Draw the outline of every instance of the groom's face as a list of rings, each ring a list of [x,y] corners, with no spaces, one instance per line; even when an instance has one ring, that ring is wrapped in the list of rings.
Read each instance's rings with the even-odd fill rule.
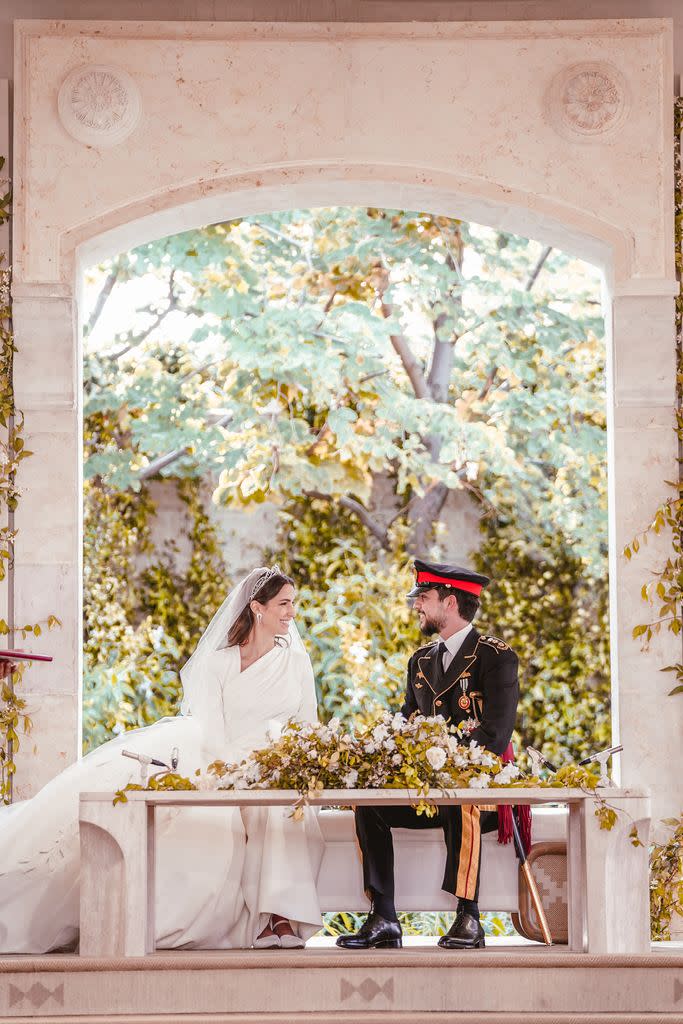
[[[440,598],[437,590],[432,589],[419,594],[414,600],[413,606],[418,616],[420,628],[423,634],[427,636],[440,632],[445,625],[447,616],[446,610]]]

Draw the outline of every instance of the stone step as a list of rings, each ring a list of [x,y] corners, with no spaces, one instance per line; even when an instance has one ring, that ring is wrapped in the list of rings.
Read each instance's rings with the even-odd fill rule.
[[[560,947],[490,946],[478,952],[448,952],[431,945],[410,945],[402,950],[349,953],[327,946],[295,951],[160,952],[137,959],[90,959],[67,955],[5,957],[0,962],[0,1024],[105,1024],[201,1024],[269,1024],[284,1021],[311,1024],[385,1021],[400,1024],[489,1024],[548,1024],[558,1022],[590,1024],[633,1024],[683,1020],[683,954],[680,949],[637,956],[593,956],[568,952]]]

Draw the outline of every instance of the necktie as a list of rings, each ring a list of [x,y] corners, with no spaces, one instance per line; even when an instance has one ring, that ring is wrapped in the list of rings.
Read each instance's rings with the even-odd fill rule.
[[[449,651],[445,642],[441,641],[438,646],[438,664],[439,674],[442,675],[446,672],[446,668],[444,665],[444,656]]]

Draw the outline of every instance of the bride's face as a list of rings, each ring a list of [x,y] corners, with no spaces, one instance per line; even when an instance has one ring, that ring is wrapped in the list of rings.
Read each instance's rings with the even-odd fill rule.
[[[277,594],[264,604],[257,603],[263,617],[260,626],[272,636],[281,635],[288,633],[289,625],[295,614],[295,607],[294,603],[295,593],[294,587],[290,584],[285,584]]]

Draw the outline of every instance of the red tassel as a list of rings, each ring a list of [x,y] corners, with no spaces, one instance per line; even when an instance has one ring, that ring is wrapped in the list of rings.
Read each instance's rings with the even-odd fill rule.
[[[498,844],[508,844],[513,840],[512,817],[512,805],[498,805],[497,809],[498,817]]]
[[[517,808],[517,814],[520,836],[525,855],[529,855],[532,843],[532,822],[531,807],[528,805],[519,805]]]
[[[529,854],[532,842],[531,833],[531,809],[529,805],[517,805],[517,819],[521,840],[525,855]],[[513,838],[512,818],[513,810],[512,805],[499,805],[497,809],[498,815],[498,843],[507,844],[511,842]],[[511,742],[501,757],[504,764],[514,761],[514,750]]]

